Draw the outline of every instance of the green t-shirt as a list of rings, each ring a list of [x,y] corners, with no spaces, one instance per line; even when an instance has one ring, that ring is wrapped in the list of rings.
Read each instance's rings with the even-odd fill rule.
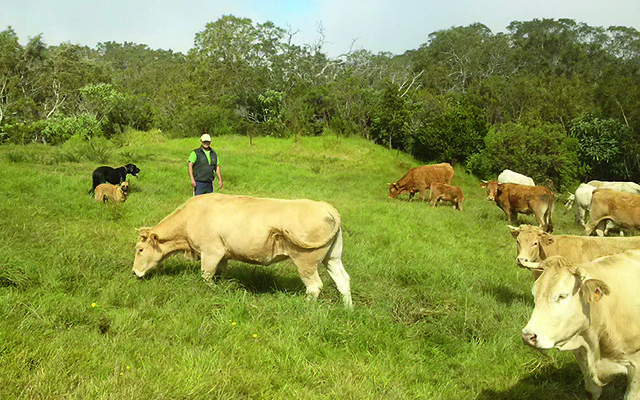
[[[195,152],[196,151],[192,151],[189,157],[189,162],[194,163],[196,162],[197,156]],[[208,150],[203,150],[205,154],[207,157],[209,164],[211,163],[211,150],[207,151]],[[218,154],[217,161],[217,165],[221,165],[221,161],[219,156]]]

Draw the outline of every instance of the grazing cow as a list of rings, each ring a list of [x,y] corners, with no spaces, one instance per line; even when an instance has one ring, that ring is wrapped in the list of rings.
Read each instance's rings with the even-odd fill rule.
[[[528,186],[535,186],[533,179],[529,177],[519,173],[512,171],[508,169],[503,170],[498,176],[498,183],[515,183]]]
[[[129,182],[125,181],[119,185],[113,185],[108,183],[104,183],[99,185],[95,188],[95,193],[94,197],[95,201],[103,202],[105,203],[109,201],[114,202],[124,202],[127,200],[129,188]]]
[[[93,193],[98,185],[102,183],[110,183],[116,185],[126,181],[126,175],[130,174],[137,177],[140,170],[135,164],[128,164],[118,168],[114,168],[107,166],[102,166],[95,169],[92,174],[93,185],[89,193]]]
[[[509,226],[512,236],[517,240],[517,256],[516,263],[520,266],[528,268],[536,267],[539,263],[552,256],[562,256],[569,262],[577,264],[586,263],[599,257],[621,253],[627,250],[640,249],[640,237],[615,238],[593,237],[569,235],[552,235],[543,231],[538,227],[527,225],[520,225],[519,227]]]
[[[140,228],[133,268],[134,272],[139,278],[169,255],[180,252],[191,258],[201,257],[202,278],[209,283],[215,273],[225,268],[228,259],[262,265],[267,265],[289,258],[294,262],[311,299],[317,298],[323,285],[318,273],[318,265],[324,264],[342,296],[345,306],[351,308],[350,279],[341,262],[342,246],[341,218],[337,210],[328,203],[309,200],[286,200],[257,198],[219,194],[207,194],[190,198],[185,204],[152,228]]]
[[[594,180],[587,183],[596,188],[616,190],[622,192],[635,194],[640,195],[640,185],[633,182],[619,182],[613,181],[609,182],[607,181],[603,181]]]
[[[531,186],[509,183],[505,183],[501,184],[494,180],[481,183],[481,187],[487,189],[487,199],[496,203],[500,209],[502,209],[511,224],[517,223],[517,213],[534,214],[539,226],[548,232],[553,232],[552,215],[554,207],[554,195],[549,188],[541,186]]]
[[[462,191],[459,187],[453,186],[443,183],[432,183],[430,187],[430,194],[429,201],[434,208],[440,200],[447,201],[452,203],[454,209],[462,210],[462,202],[464,201],[464,197]]]
[[[585,228],[585,232],[590,236],[595,230],[598,236],[602,236],[606,235],[606,225],[609,220],[623,228],[632,229],[640,229],[640,195],[631,194],[608,189],[597,189],[593,191],[590,209],[590,219]]]
[[[442,183],[451,184],[454,173],[453,167],[447,163],[442,163],[411,168],[400,180],[394,183],[389,183],[389,192],[388,197],[394,199],[404,192],[409,192],[409,199],[412,200],[415,193],[419,191],[421,200],[424,201],[426,196],[426,190],[430,188],[431,183]]]
[[[578,265],[571,263],[560,257],[550,257],[541,264],[542,273],[535,283],[533,290],[535,306],[530,319],[522,332],[523,343],[537,349],[557,349],[563,351],[572,350],[582,372],[589,399],[599,399],[603,388],[614,375],[622,374],[627,376],[627,389],[624,399],[640,399],[640,298],[640,250],[631,250],[624,253],[599,258],[591,262]]]

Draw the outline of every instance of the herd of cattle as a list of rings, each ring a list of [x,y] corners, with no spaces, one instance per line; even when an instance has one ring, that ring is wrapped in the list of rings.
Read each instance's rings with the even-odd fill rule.
[[[626,375],[628,384],[625,399],[640,399],[640,296],[636,295],[640,287],[640,236],[622,237],[605,237],[612,228],[640,229],[640,185],[632,182],[609,182],[593,181],[581,185],[566,204],[576,208],[576,221],[585,228],[587,236],[567,235],[553,235],[552,215],[554,208],[554,193],[547,188],[535,185],[532,179],[507,169],[495,181],[483,182],[481,186],[487,189],[487,197],[502,209],[511,223],[517,223],[517,213],[534,214],[539,226],[508,226],[517,243],[516,264],[532,271],[534,282],[533,291],[535,306],[529,322],[522,331],[522,339],[525,344],[538,349],[572,350],[581,369],[589,398],[598,400],[604,387],[614,375]],[[437,192],[447,191],[448,195],[442,198],[455,202],[463,197],[460,189],[451,186],[452,170],[448,163],[413,168],[397,182],[389,184],[389,198],[397,198],[402,192],[409,192],[410,200],[416,192],[420,192],[421,199],[425,199],[425,188],[431,187],[430,201],[433,206],[441,196],[433,192],[435,185],[441,185]],[[585,223],[587,213],[591,219]]]
[[[552,235],[553,227],[554,194],[549,188],[534,185],[533,179],[506,169],[495,181],[482,182],[481,186],[487,190],[487,198],[501,208],[512,225],[516,224],[518,213],[535,215],[538,225],[508,226],[517,243],[516,265],[532,270],[535,307],[528,323],[522,331],[522,339],[525,344],[538,349],[572,350],[583,373],[586,389],[590,398],[599,399],[603,387],[618,373],[629,377],[625,399],[640,399],[640,296],[636,295],[640,285],[640,237],[606,237],[609,231],[618,227],[640,229],[640,185],[630,182],[591,182],[579,186],[567,205],[576,207],[576,221],[585,227],[587,235]],[[220,194],[207,194],[191,198],[155,226],[138,229],[133,272],[140,278],[167,257],[178,253],[200,261],[203,280],[209,282],[226,268],[228,259],[265,266],[289,258],[296,266],[310,298],[317,298],[323,285],[318,272],[319,265],[323,263],[341,295],[345,306],[351,308],[350,278],[341,261],[342,249],[341,217],[337,210],[326,202],[307,200],[279,200]],[[439,201],[447,201],[461,211],[464,198],[461,188],[451,185],[454,173],[450,164],[444,163],[411,168],[399,181],[389,184],[389,197],[394,199],[407,192],[411,201],[417,192],[423,202],[430,189],[429,203],[435,207]],[[98,201],[117,200],[118,189],[125,186],[127,174],[137,175],[140,170],[132,164],[118,168],[101,167],[93,173],[93,190]],[[590,213],[590,221],[585,223],[586,213]]]

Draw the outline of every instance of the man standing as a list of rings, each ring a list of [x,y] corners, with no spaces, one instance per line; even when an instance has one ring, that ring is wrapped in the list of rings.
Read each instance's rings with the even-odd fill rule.
[[[210,135],[205,133],[201,137],[201,147],[191,152],[188,162],[188,169],[192,187],[194,188],[194,196],[213,192],[213,181],[217,175],[219,183],[219,191],[223,186],[223,182],[220,169],[219,161],[216,152],[211,149],[211,139]]]

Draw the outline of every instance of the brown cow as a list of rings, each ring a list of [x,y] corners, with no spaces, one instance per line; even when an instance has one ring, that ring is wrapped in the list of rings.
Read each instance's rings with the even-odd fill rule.
[[[430,187],[430,194],[429,201],[434,208],[440,200],[447,201],[452,203],[454,209],[462,210],[462,202],[464,201],[464,197],[461,188],[442,183],[432,183]]]
[[[512,236],[517,240],[517,256],[516,263],[520,266],[530,268],[552,256],[562,256],[569,262],[577,264],[589,262],[599,257],[611,255],[634,249],[640,249],[640,236],[623,238],[619,237],[593,237],[569,235],[552,235],[535,226],[527,225],[520,225],[519,227],[509,226]]]
[[[430,188],[431,183],[442,183],[451,184],[454,173],[453,167],[448,163],[442,163],[411,168],[400,180],[394,183],[389,183],[389,192],[388,197],[394,199],[404,192],[409,192],[409,199],[412,200],[415,193],[419,191],[421,200],[424,201],[426,196],[426,190]]]
[[[511,183],[504,183],[500,184],[496,181],[492,180],[487,182],[482,182],[481,187],[487,189],[488,200],[493,201],[503,210],[512,225],[517,222],[517,214],[534,214],[540,227],[549,232],[553,232],[552,215],[554,207],[554,195],[549,188],[541,186],[529,186]]]
[[[590,209],[590,219],[585,228],[586,234],[591,235],[595,229],[598,236],[604,236],[604,231],[607,221],[611,221],[627,229],[640,229],[640,195],[615,191],[610,189],[597,189],[593,191]]]

